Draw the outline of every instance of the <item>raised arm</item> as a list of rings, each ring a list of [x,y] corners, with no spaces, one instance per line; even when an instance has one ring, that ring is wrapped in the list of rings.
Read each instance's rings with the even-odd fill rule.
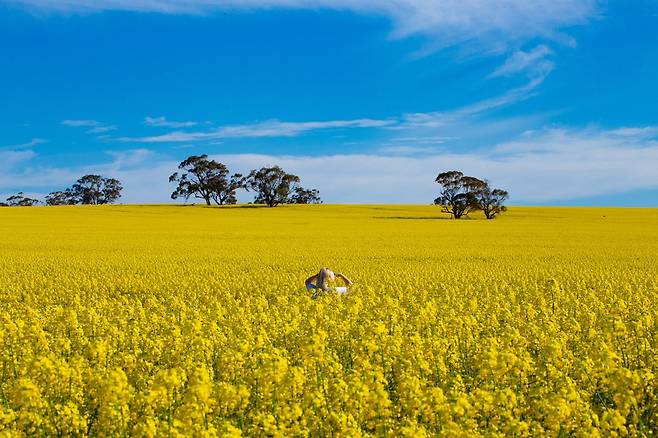
[[[308,290],[309,287],[316,286],[312,283],[317,280],[317,274],[310,277],[305,281],[305,285]]]
[[[335,276],[341,278],[348,287],[351,286],[352,286],[353,282],[347,277],[344,274],[340,273],[336,273]]]

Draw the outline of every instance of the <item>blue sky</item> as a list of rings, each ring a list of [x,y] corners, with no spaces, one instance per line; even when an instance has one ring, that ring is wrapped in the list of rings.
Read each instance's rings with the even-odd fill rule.
[[[318,188],[326,202],[430,203],[439,189],[433,181],[439,171],[459,169],[510,190],[513,204],[656,206],[658,199],[658,0],[534,0],[171,0],[0,0],[0,196],[21,190],[37,196],[66,187],[85,172],[117,177],[125,183],[123,202],[168,202],[172,188],[166,178],[188,154],[208,153],[237,172],[275,163],[302,177],[303,185]],[[251,195],[241,192],[240,201],[250,201]]]

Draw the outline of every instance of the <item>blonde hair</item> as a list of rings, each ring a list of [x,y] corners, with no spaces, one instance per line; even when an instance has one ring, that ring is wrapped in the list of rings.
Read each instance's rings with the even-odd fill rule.
[[[327,291],[329,288],[327,284],[327,279],[331,277],[333,273],[329,268],[323,267],[323,269],[322,267],[317,275],[316,283],[317,287],[323,290],[323,291]]]

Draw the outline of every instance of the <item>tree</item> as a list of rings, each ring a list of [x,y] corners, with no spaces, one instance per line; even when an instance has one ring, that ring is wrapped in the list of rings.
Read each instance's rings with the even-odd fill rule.
[[[295,175],[286,173],[282,168],[278,166],[272,167],[264,167],[259,170],[252,170],[245,180],[245,188],[253,190],[257,193],[254,202],[258,204],[266,204],[271,208],[283,203],[290,203],[291,195],[296,191],[299,186],[300,178]]]
[[[106,178],[99,175],[86,175],[82,177],[71,187],[70,192],[77,203],[85,204],[98,205],[112,203],[120,198],[122,189],[121,183],[117,179],[111,178]]]
[[[10,196],[6,200],[6,205],[12,207],[30,207],[38,204],[39,202],[38,200],[24,196],[23,192],[19,192],[15,195]]]
[[[289,203],[294,204],[318,204],[322,203],[319,193],[318,189],[305,189],[301,187],[297,187],[294,192],[294,193],[290,198]]]
[[[213,183],[212,197],[217,205],[232,205],[237,203],[237,198],[236,191],[244,186],[244,179],[242,175],[236,172],[230,179],[217,180],[214,185]]]
[[[442,189],[439,197],[435,199],[434,203],[441,206],[443,212],[451,214],[453,218],[458,219],[479,208],[476,195],[476,191],[480,189],[485,182],[474,177],[466,176],[461,172],[457,171],[447,171],[439,174],[435,181],[441,185]]]
[[[485,181],[483,186],[476,190],[475,194],[479,209],[481,209],[487,219],[494,219],[496,215],[507,210],[507,207],[503,203],[508,199],[509,195],[507,191],[500,189],[492,189],[487,181]]]
[[[48,206],[67,205],[73,205],[77,203],[76,196],[70,188],[63,191],[57,191],[49,193],[46,197],[45,202]]]
[[[178,168],[184,172],[176,172],[169,177],[169,182],[177,182],[178,186],[171,196],[173,200],[182,197],[186,199],[193,197],[203,199],[209,206],[213,200],[217,205],[232,204],[237,203],[236,190],[244,186],[244,179],[241,174],[234,174],[229,180],[229,169],[223,164],[211,159],[210,161],[206,154],[198,156],[190,156],[179,164]]]

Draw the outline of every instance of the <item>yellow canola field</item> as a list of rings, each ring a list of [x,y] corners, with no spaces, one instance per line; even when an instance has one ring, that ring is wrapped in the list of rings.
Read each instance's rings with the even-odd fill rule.
[[[658,209],[513,208],[498,219],[450,220],[431,206],[340,206],[320,205],[270,208],[170,206],[0,208],[0,435],[194,436],[434,436],[645,435],[658,430]],[[349,296],[328,295],[312,301],[302,283],[323,265],[344,273],[356,283]]]

